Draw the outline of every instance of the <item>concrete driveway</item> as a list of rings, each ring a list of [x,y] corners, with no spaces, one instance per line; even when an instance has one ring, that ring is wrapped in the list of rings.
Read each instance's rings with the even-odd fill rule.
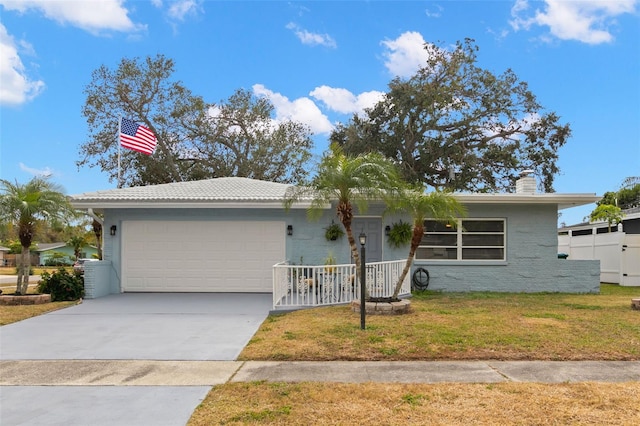
[[[29,360],[110,360],[229,361],[236,358],[268,314],[272,303],[270,294],[126,293],[85,301],[79,305],[0,327],[0,361]],[[210,386],[3,386],[0,390],[0,424],[15,425],[63,424],[68,425],[184,425],[195,408],[210,390]]]
[[[66,359],[127,360],[138,359],[161,360],[234,360],[266,317],[271,307],[271,294],[172,293],[124,293],[85,301],[81,304],[16,323],[0,327],[0,360]]]

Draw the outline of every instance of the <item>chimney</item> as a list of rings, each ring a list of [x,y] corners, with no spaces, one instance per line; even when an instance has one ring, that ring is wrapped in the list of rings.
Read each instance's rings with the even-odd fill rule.
[[[535,194],[537,185],[533,170],[525,170],[520,173],[520,178],[516,182],[516,194]]]

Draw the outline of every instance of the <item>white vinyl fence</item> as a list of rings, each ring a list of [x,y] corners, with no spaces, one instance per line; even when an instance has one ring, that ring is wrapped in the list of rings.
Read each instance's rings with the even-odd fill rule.
[[[640,286],[640,235],[621,232],[608,233],[573,236],[569,235],[558,235],[558,252],[569,254],[568,259],[600,260],[601,275],[600,282],[616,283],[625,286]]]

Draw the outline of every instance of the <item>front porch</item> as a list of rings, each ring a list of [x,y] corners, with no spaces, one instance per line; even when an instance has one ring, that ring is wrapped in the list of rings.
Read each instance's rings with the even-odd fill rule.
[[[273,310],[286,310],[343,304],[348,304],[355,300],[360,299],[360,281],[358,272],[355,264],[329,265],[292,265],[285,262],[273,265]],[[406,259],[402,260],[366,263],[366,285],[370,296],[376,298],[392,297],[395,285],[406,263]],[[399,297],[411,295],[410,273],[403,280]]]

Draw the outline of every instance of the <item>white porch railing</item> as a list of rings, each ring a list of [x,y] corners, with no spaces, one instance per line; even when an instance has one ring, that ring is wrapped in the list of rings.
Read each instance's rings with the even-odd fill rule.
[[[350,303],[353,299],[360,299],[360,280],[354,264],[312,266],[313,265],[291,265],[286,262],[282,262],[273,266],[273,309],[289,309]],[[392,297],[395,285],[407,260],[396,261],[376,262],[366,264],[366,284],[370,297]],[[411,293],[409,274],[408,273],[403,282],[399,296],[405,296]]]

